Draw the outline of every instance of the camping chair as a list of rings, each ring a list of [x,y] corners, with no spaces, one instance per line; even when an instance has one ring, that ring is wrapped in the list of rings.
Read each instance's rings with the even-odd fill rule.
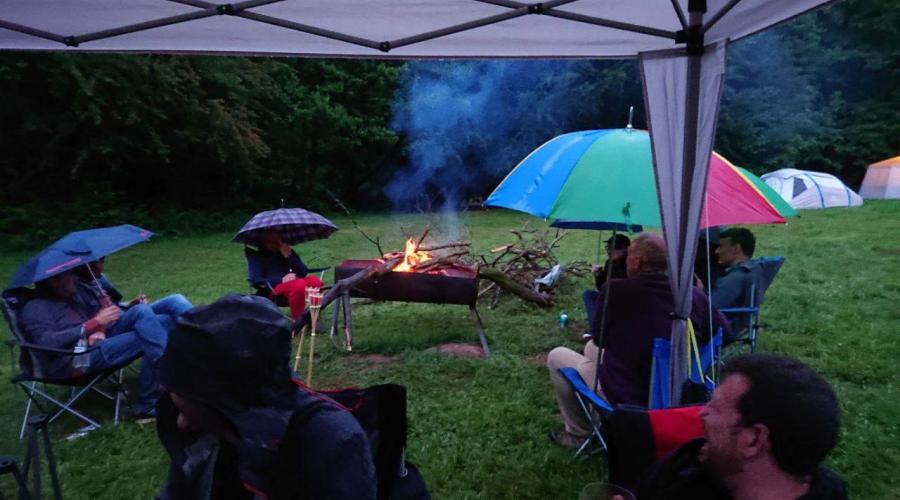
[[[287,298],[279,296],[272,297],[271,294],[273,290],[271,286],[267,283],[260,284],[252,282],[248,277],[249,284],[255,295],[270,298],[280,307],[288,307]],[[259,265],[256,259],[258,250],[248,246],[244,246],[244,252],[249,270]],[[320,273],[320,279],[324,279],[324,272],[331,268],[329,267],[319,267],[317,268],[307,268],[307,275],[316,273]],[[253,273],[248,272],[248,276]]]
[[[663,338],[656,338],[653,345],[649,396],[648,403],[648,409],[659,409],[671,407],[669,393],[671,341]],[[714,361],[718,359],[723,339],[723,333],[721,327],[713,337],[712,344],[708,343],[699,347],[702,374],[696,368],[691,371],[691,380],[698,383],[704,383],[711,392],[715,388],[714,382],[707,375],[715,365]]]
[[[735,333],[734,341],[743,343],[749,346],[750,352],[755,352],[760,327],[759,314],[766,292],[785,261],[785,257],[777,256],[765,256],[753,260],[752,273],[750,285],[750,289],[746,295],[747,299],[747,305],[743,307],[726,308],[720,309],[733,325],[747,325],[740,331]]]
[[[601,422],[594,416],[595,412],[603,416],[613,411],[613,407],[606,401],[592,390],[582,378],[576,369],[568,367],[558,369],[571,386],[585,418],[591,424],[591,433],[578,448],[575,455],[576,458],[589,451],[588,455],[598,452],[607,448],[601,429]]]
[[[606,418],[604,424],[608,446],[609,482],[633,490],[644,472],[655,462],[686,443],[703,435],[703,426],[699,414],[702,406],[698,405],[659,409],[647,409],[630,405],[619,405]]]
[[[71,349],[59,349],[28,343],[18,325],[18,314],[30,296],[31,289],[19,288],[4,291],[0,300],[4,317],[12,337],[12,342],[20,349],[19,372],[11,378],[11,382],[21,388],[28,398],[20,431],[20,439],[24,436],[28,419],[34,405],[49,416],[47,423],[51,423],[66,412],[73,415],[89,425],[97,428],[102,427],[100,423],[76,409],[74,405],[87,394],[95,392],[114,402],[114,424],[118,423],[120,414],[121,404],[126,392],[123,382],[123,369],[141,356],[135,357],[102,371],[62,378],[45,376],[35,353],[50,353],[62,356],[73,356],[77,354]],[[56,397],[47,389],[47,385],[63,386],[72,389],[67,399]],[[86,349],[83,354],[88,355],[100,346],[96,345]],[[111,385],[111,391],[100,387],[104,383]]]

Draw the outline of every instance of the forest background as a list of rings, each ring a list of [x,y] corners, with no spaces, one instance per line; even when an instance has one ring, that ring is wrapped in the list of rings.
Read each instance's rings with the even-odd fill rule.
[[[459,209],[471,196],[486,196],[501,178],[530,151],[556,135],[576,130],[625,127],[629,106],[635,106],[634,127],[646,128],[637,61],[361,61],[276,58],[0,53],[0,235],[7,246],[31,246],[44,243],[71,229],[127,222],[171,233],[217,231],[238,228],[249,212],[286,205],[333,213],[341,203],[356,211]],[[857,189],[868,164],[900,153],[900,29],[900,1],[846,0],[731,45],[715,148],[733,162],[758,174],[787,166],[834,173]]]

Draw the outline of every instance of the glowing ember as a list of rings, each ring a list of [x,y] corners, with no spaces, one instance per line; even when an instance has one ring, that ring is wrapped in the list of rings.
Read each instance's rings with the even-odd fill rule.
[[[412,272],[414,266],[415,266],[428,261],[432,258],[428,252],[415,250],[416,244],[412,239],[407,239],[405,246],[405,251],[403,261],[392,270],[396,272]]]

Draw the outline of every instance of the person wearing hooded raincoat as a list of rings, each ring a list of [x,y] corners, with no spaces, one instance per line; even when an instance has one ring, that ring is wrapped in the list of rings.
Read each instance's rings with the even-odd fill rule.
[[[157,407],[157,433],[170,458],[169,478],[157,497],[164,500],[221,498],[318,499],[375,499],[377,484],[369,439],[350,411],[329,398],[293,382],[289,365],[290,333],[287,321],[273,303],[261,297],[230,294],[210,305],[197,307],[180,316],[159,366],[159,378],[164,390]]]

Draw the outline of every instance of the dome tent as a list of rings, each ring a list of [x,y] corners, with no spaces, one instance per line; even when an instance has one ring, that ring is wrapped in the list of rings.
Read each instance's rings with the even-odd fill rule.
[[[833,175],[825,173],[801,170],[790,168],[785,168],[765,174],[760,178],[781,195],[794,209],[814,209],[834,207],[854,207],[863,205],[863,198],[850,189],[839,179]]]
[[[865,198],[894,199],[900,199],[900,156],[897,156],[869,165],[860,189],[860,195]]]

